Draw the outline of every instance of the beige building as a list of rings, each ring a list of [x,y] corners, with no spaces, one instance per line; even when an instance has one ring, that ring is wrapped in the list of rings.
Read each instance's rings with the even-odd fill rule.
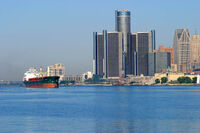
[[[188,64],[186,63],[190,60],[191,52],[190,35],[188,29],[177,29],[175,30],[174,41],[173,47],[174,51],[174,64],[177,64],[177,68],[179,72],[183,72],[184,66],[183,68],[183,64]]]
[[[47,76],[60,76],[60,80],[63,80],[65,76],[65,67],[61,64],[54,64],[56,65],[48,66],[47,69]]]
[[[171,64],[171,72],[175,72],[173,73],[177,72],[177,64]]]
[[[65,79],[63,80],[68,81],[74,81],[80,83],[84,82],[84,78],[83,75],[70,75],[63,78]]]
[[[191,78],[191,79],[198,76],[199,75],[195,75],[180,73],[156,73],[154,76],[155,79],[160,79],[160,81],[162,77],[167,77],[168,79],[168,81],[175,81],[180,77],[186,77],[186,76]]]
[[[199,61],[200,59],[200,36],[196,34],[192,36],[194,37],[191,38],[191,59],[192,63],[194,61]]]

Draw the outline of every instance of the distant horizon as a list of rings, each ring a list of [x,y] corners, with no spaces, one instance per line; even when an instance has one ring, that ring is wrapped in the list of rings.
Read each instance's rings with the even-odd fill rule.
[[[66,69],[66,75],[81,74],[88,71],[92,71],[92,54],[93,44],[92,35],[93,31],[100,32],[104,29],[108,31],[113,31],[115,28],[115,10],[129,10],[131,13],[131,32],[149,31],[155,28],[156,34],[156,49],[160,45],[164,45],[166,47],[172,46],[174,33],[175,29],[188,29],[191,36],[196,33],[200,34],[200,17],[199,10],[200,1],[198,0],[188,1],[174,0],[162,1],[157,0],[149,1],[142,0],[140,1],[124,0],[126,1],[114,0],[108,1],[104,0],[100,1],[91,1],[87,0],[83,2],[79,0],[73,1],[66,1],[62,0],[58,1],[48,0],[38,1],[40,0],[29,1],[23,0],[17,1],[12,0],[8,1],[0,1],[0,15],[3,21],[0,21],[0,43],[1,47],[0,52],[0,80],[6,80],[19,81],[23,79],[23,74],[31,67],[38,67],[42,66],[44,68],[50,65],[60,63],[64,65]]]

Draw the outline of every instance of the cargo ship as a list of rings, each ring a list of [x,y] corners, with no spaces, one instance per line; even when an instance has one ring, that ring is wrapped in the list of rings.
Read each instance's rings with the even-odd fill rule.
[[[26,87],[29,88],[58,88],[59,86],[59,76],[44,76],[40,73],[39,73],[35,70],[37,69],[31,68],[24,74],[24,78],[23,81]]]

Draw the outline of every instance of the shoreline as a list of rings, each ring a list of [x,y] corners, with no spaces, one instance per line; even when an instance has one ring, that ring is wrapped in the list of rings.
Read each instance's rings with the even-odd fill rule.
[[[116,86],[200,86],[200,84],[196,84],[192,83],[191,85],[191,83],[185,84],[186,83],[182,84],[168,84],[170,83],[164,84],[149,84],[151,85],[145,84],[120,84],[122,85],[118,84],[113,84],[115,85],[111,84],[90,84],[80,83],[76,83],[78,84],[64,85],[59,85],[59,87],[63,87],[74,86],[109,86],[107,87]],[[25,85],[4,85],[6,84],[2,85],[0,83],[0,88],[7,87],[25,87]]]

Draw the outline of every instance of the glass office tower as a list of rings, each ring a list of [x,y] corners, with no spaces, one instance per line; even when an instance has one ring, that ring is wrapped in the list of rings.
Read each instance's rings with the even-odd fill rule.
[[[126,63],[127,49],[129,41],[128,42],[129,35],[131,31],[130,28],[131,28],[130,19],[131,19],[130,16],[131,15],[130,11],[124,10],[119,10],[121,11],[116,10],[115,13],[115,30],[119,32],[122,32],[123,38],[122,46],[123,52],[123,72],[125,76],[126,74]]]

